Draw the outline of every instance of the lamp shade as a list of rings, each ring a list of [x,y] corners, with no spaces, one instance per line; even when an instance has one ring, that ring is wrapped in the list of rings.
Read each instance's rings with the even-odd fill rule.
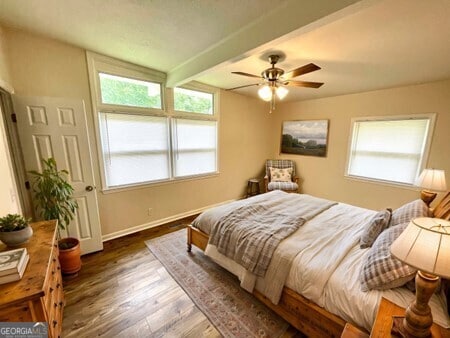
[[[272,90],[268,85],[265,85],[259,89],[258,92],[259,97],[265,101],[270,101],[272,98],[273,93]]]
[[[398,238],[393,243],[391,247],[391,254],[403,262],[422,271],[446,278],[450,278],[450,222],[445,220],[434,218],[416,218],[410,222],[406,228]]]
[[[285,98],[289,91],[284,87],[277,87],[276,89],[276,93],[277,97],[281,100]]]
[[[437,191],[446,191],[447,189],[444,170],[432,169],[424,169],[421,174],[416,181],[415,185],[428,190]]]

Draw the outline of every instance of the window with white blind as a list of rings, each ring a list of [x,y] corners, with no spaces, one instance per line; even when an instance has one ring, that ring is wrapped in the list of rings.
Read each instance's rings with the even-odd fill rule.
[[[168,179],[170,175],[169,140],[168,127],[168,120],[166,117],[150,116],[116,113],[106,113],[100,112],[100,119],[101,143],[102,145],[106,184],[109,187],[113,187]]]
[[[216,172],[217,168],[217,121],[192,120],[188,119],[174,118],[172,121],[173,149],[174,177],[180,177]]]
[[[92,97],[98,117],[96,123],[99,133],[99,152],[101,156],[103,190],[131,187],[137,185],[203,176],[217,173],[218,167],[217,133],[218,129],[218,90],[199,83],[194,83],[171,90],[164,89],[165,74],[89,52],[87,55]]]
[[[352,124],[352,136],[347,168],[347,175],[352,177],[411,185],[413,185],[415,180],[424,167],[430,144],[434,121],[434,114],[411,116],[389,117],[366,119],[353,119]]]

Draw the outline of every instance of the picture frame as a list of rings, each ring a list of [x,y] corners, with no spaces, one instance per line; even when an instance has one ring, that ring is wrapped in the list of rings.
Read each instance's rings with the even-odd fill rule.
[[[283,121],[282,126],[282,131],[280,147],[280,153],[285,154],[303,155],[310,156],[326,157],[328,145],[328,138],[329,120],[297,120],[295,121]]]

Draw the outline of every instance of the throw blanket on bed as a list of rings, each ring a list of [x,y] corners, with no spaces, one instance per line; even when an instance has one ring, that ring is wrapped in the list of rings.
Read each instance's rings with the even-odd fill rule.
[[[208,245],[215,245],[218,251],[227,257],[232,259],[254,275],[264,277],[275,250],[280,242],[291,234],[307,221],[337,203],[309,196],[301,195],[294,196],[286,194],[281,194],[272,199],[262,201],[258,203],[240,206],[225,215],[212,226]]]

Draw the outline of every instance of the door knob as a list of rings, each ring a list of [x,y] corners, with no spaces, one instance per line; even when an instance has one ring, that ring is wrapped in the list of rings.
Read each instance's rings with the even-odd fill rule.
[[[94,187],[93,189],[93,186],[89,186],[91,185],[87,186],[86,186],[85,190],[89,192],[92,191],[93,191]]]

